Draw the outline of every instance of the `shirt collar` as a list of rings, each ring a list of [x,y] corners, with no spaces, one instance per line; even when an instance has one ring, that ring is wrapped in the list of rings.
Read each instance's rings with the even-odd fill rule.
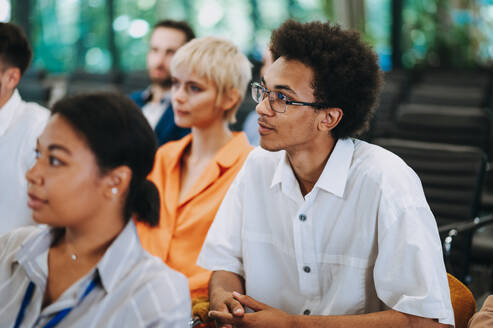
[[[243,132],[233,132],[233,138],[217,152],[214,158],[218,165],[224,168],[230,168],[245,152],[245,148],[253,148],[249,143],[245,133]]]
[[[103,288],[109,293],[113,290],[118,281],[123,278],[142,255],[143,251],[139,241],[133,220],[130,220],[110,246],[96,266],[97,271]],[[51,246],[54,236],[54,228],[46,227],[38,234],[25,242],[17,253],[14,260],[19,262],[25,268],[30,261],[36,261],[37,257],[47,251]]]
[[[330,156],[320,177],[315,185],[316,186],[341,198],[343,197],[346,184],[354,152],[354,141],[350,138],[338,139],[338,140]]]
[[[146,103],[151,100],[152,97],[151,86],[149,86],[144,90],[142,91],[141,95],[140,95],[143,102]]]
[[[14,118],[21,102],[21,98],[16,88],[8,101],[4,105],[0,110],[0,136],[4,135]]]
[[[47,251],[50,247],[52,243],[54,236],[54,229],[47,226],[39,225],[40,232],[29,239],[23,242],[20,248],[15,255],[14,260],[18,262],[24,266],[29,262],[34,260],[40,255]]]
[[[270,188],[272,188],[277,185],[282,183],[286,183],[291,175],[294,175],[291,168],[287,155],[287,154],[284,150],[280,152],[282,153],[282,154],[279,162],[275,170],[271,184]]]
[[[149,102],[152,98],[152,86],[150,85],[141,93],[142,101],[145,103]],[[160,101],[160,104],[163,105],[168,106],[171,102],[171,94],[169,90],[168,92],[166,92]]]
[[[143,251],[138,238],[135,224],[131,218],[124,228],[105,253],[102,259],[98,262],[97,267],[103,288],[109,293],[113,290],[116,284],[123,279],[123,278],[143,254]]]
[[[334,148],[328,159],[323,171],[313,188],[320,188],[337,196],[342,198],[344,193],[346,183],[354,151],[354,145],[353,140],[349,138],[338,139]],[[284,183],[288,185],[287,188],[292,188],[291,184],[297,182],[293,171],[285,151],[284,151],[274,173],[271,184],[271,188],[278,184]]]
[[[192,138],[192,134],[190,133],[180,139],[166,144],[167,150],[167,154],[177,154],[173,156],[169,156],[166,161],[168,170],[172,170],[175,166],[179,164],[183,155],[183,153],[188,146],[191,142]],[[156,161],[155,165],[158,163]]]
[[[214,156],[214,160],[220,167],[227,168],[232,167],[245,152],[245,148],[249,148],[252,149],[244,132],[233,132],[233,138],[220,149]],[[177,141],[170,151],[177,155],[172,157],[168,167],[171,169],[180,162],[186,148],[192,141],[192,135],[191,133]]]

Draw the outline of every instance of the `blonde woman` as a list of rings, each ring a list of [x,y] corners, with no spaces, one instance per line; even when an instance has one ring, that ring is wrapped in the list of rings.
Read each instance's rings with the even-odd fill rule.
[[[251,76],[251,64],[233,43],[212,36],[193,40],[178,50],[171,63],[172,85],[172,101],[176,124],[181,127],[191,128],[191,134],[179,140],[165,144],[158,150],[154,167],[149,177],[156,185],[160,193],[161,207],[160,221],[156,228],[144,223],[137,223],[139,236],[143,246],[152,254],[162,258],[166,264],[187,276],[192,297],[208,296],[208,283],[211,273],[195,264],[210,225],[225,194],[252,148],[249,144],[244,133],[233,133],[227,125],[235,121],[235,114],[241,102]]]

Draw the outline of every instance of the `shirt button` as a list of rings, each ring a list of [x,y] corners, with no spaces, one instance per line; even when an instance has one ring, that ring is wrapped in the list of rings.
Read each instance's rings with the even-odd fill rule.
[[[309,273],[311,270],[312,269],[308,266],[304,266],[303,270],[307,273]]]
[[[307,309],[302,313],[305,315],[310,315],[311,313],[312,312],[308,309]]]
[[[299,220],[303,222],[306,221],[307,218],[306,215],[302,214],[299,215]]]

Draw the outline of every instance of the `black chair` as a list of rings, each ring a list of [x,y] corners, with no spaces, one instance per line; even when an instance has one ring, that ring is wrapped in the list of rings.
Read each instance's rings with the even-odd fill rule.
[[[443,242],[444,250],[444,254],[446,261],[447,268],[454,267],[453,263],[458,252],[462,258],[462,262],[460,262],[459,269],[462,273],[461,280],[467,284],[471,284],[471,278],[469,275],[469,265],[472,263],[489,265],[493,264],[493,215],[489,214],[484,216],[478,217],[471,221],[457,222],[439,227],[439,232]],[[490,282],[489,291],[493,287]]]
[[[51,88],[46,84],[44,80],[46,76],[46,72],[42,70],[37,70],[30,67],[23,75],[17,87],[20,94],[24,101],[36,102],[43,106],[47,106],[51,92]]]
[[[447,105],[450,106],[462,106],[479,107],[484,106],[485,93],[483,89],[475,87],[455,86],[448,86],[424,83],[414,86],[411,90],[407,102],[417,104]]]
[[[48,103],[51,91],[50,87],[46,86],[42,82],[34,80],[25,79],[21,79],[20,83],[18,84],[17,88],[21,96],[24,101],[40,103],[39,104],[46,107]]]
[[[67,87],[67,94],[72,95],[81,93],[101,91],[116,92],[120,91],[118,87],[118,83],[120,78],[118,74],[109,73],[105,74],[91,73],[83,71],[75,71],[70,74],[68,78]]]
[[[414,84],[410,90],[407,102],[412,103],[457,106],[462,106],[485,107],[488,103],[489,91],[491,84],[489,72],[485,70],[460,70],[428,69],[420,72],[414,72]]]
[[[428,69],[420,72],[416,72],[416,79],[418,83],[449,86],[472,87],[483,89],[488,88],[490,81],[490,74],[487,70],[453,69],[455,70],[433,69]]]
[[[481,149],[473,147],[423,142],[395,139],[375,139],[374,143],[391,151],[403,159],[420,177],[427,200],[437,220],[439,226],[467,220],[471,220],[479,215],[480,205],[481,183],[486,165],[486,157]]]
[[[489,112],[479,107],[465,107],[423,104],[403,104],[396,110],[395,120],[395,124],[389,133],[392,138],[404,139],[428,142],[473,146],[481,149],[488,154],[490,153],[490,134],[491,118]]]
[[[149,86],[151,83],[148,72],[144,70],[135,71],[124,73],[120,82],[119,87],[122,92],[126,94],[130,94],[132,92],[142,90]]]
[[[485,217],[483,220],[477,223],[474,227],[474,232],[472,238],[472,251],[471,255],[473,263],[478,263],[489,264],[493,263],[493,226],[492,222],[485,222]],[[493,216],[489,216],[492,218],[493,222]],[[479,223],[483,223],[480,226]]]
[[[370,123],[370,128],[364,135],[360,136],[360,139],[367,140],[371,140],[375,138],[387,137],[389,130],[390,132],[395,124],[394,119],[395,112],[398,106],[401,101],[409,82],[408,76],[404,72],[397,71],[393,72],[387,72],[384,77],[384,83],[381,92],[379,96],[377,108],[375,110],[375,114]]]
[[[362,137],[359,139],[369,140],[380,137],[386,137],[389,131],[391,131],[395,124],[393,118],[401,96],[400,86],[389,81],[385,83],[379,98],[378,104],[375,110],[375,114],[370,123],[370,130]]]
[[[442,242],[448,235],[449,231],[461,223],[471,223],[479,216],[482,181],[486,165],[486,157],[483,151],[475,147],[433,143],[394,139],[375,139],[374,143],[388,149],[402,158],[417,174],[421,180],[426,198],[441,230]],[[445,253],[448,270],[463,281],[468,274],[470,257],[471,239],[463,238],[454,239],[456,246]]]

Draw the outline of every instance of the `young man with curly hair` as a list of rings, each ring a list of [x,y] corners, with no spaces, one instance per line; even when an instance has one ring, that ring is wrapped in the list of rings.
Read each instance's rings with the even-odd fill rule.
[[[198,261],[199,265],[214,271],[209,284],[210,314],[222,327],[444,327],[455,324],[437,227],[416,174],[397,156],[379,147],[353,138],[366,129],[377,99],[382,77],[375,53],[360,40],[358,33],[344,30],[332,24],[315,22],[304,24],[288,21],[272,34],[270,47],[275,61],[267,70],[260,83],[252,83],[252,95],[258,103],[257,108],[261,147],[252,152],[227,194],[210,229]]]

